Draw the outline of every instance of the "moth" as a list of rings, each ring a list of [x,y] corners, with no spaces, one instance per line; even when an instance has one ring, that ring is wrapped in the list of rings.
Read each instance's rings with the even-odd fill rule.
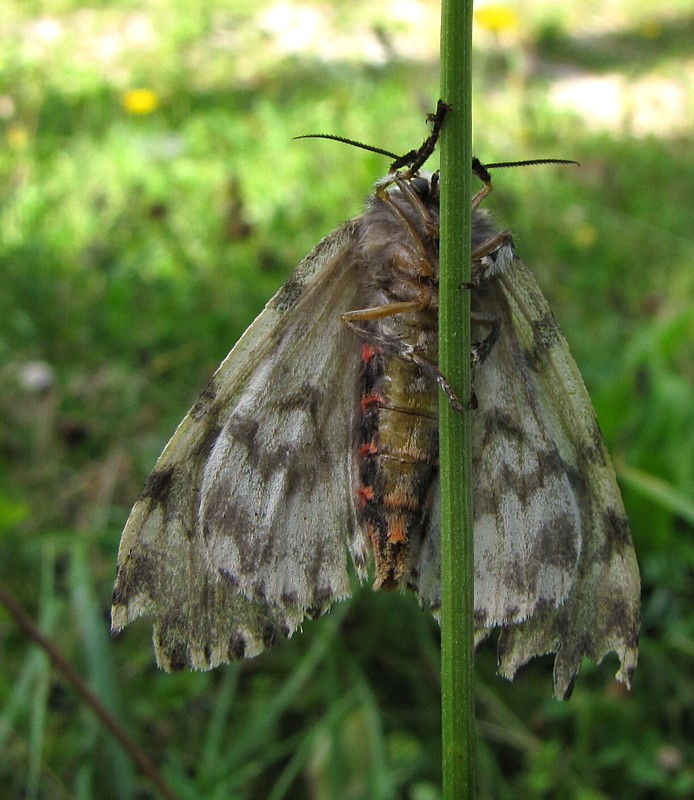
[[[473,165],[486,184],[473,200],[472,285],[460,291],[471,291],[475,404],[459,399],[438,368],[438,176],[419,173],[433,147],[444,113],[433,114],[434,131],[421,148],[398,159],[367,201],[365,211],[328,235],[309,253],[229,353],[167,444],[131,513],[120,541],[111,624],[115,633],[142,614],[153,614],[156,659],[165,670],[202,669],[257,655],[350,594],[350,562],[363,582],[374,559],[375,587],[410,589],[436,616],[440,607],[438,402],[447,402],[472,417],[474,482],[475,624],[478,644],[498,628],[498,671],[510,679],[532,657],[554,652],[554,694],[569,697],[584,654],[596,662],[614,650],[621,661],[616,678],[629,686],[637,660],[639,617],[639,573],[619,488],[586,389],[560,329],[531,272],[516,256],[511,233],[498,230],[478,207],[492,183],[479,161]]]

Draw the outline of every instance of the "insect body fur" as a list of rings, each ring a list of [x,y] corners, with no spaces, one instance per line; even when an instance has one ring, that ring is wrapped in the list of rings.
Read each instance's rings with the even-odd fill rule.
[[[357,515],[367,530],[375,557],[376,587],[389,588],[411,584],[411,544],[422,540],[427,515],[431,512],[432,490],[438,469],[438,438],[437,387],[430,373],[437,372],[438,330],[438,240],[432,233],[435,223],[418,197],[408,186],[404,193],[400,187],[387,192],[377,192],[366,211],[362,245],[365,262],[370,266],[360,299],[371,307],[343,314],[343,321],[361,340],[360,402],[355,433],[358,478]]]
[[[359,484],[357,491],[357,514],[368,533],[375,557],[376,587],[417,586],[418,571],[416,560],[431,509],[438,470],[438,383],[443,386],[453,405],[460,411],[464,409],[438,368],[438,181],[420,177],[410,182],[396,181],[388,190],[381,184],[363,216],[363,235],[360,243],[365,267],[363,286],[358,299],[364,308],[344,313],[340,319],[362,339],[360,382],[360,420],[356,432],[356,455]],[[497,274],[497,256],[507,244],[505,240],[492,244],[486,217],[476,210],[473,224],[479,280],[482,270]]]

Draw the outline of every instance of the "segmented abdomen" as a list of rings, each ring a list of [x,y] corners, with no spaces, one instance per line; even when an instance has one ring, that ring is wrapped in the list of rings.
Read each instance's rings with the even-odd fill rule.
[[[387,352],[387,347],[364,342],[362,346],[360,388],[361,423],[357,438],[357,461],[360,484],[357,491],[357,512],[369,535],[375,556],[376,576],[375,587],[390,588],[407,584],[410,573],[410,544],[421,537],[421,531],[430,508],[431,492],[438,469],[437,385],[413,362]],[[417,353],[432,363],[437,363],[437,323],[435,310],[408,315],[415,323],[411,325],[400,324],[399,344],[405,340],[415,348]]]

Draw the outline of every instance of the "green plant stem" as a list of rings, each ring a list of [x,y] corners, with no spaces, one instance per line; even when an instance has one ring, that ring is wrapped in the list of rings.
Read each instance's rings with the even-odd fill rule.
[[[456,413],[444,395],[440,395],[441,568],[443,800],[457,800],[474,797],[475,735],[473,684],[474,674],[473,623],[474,585],[472,490],[471,415]],[[471,217],[470,213],[471,141],[471,72],[472,0],[443,0],[441,31],[441,97],[454,108],[445,121],[441,142],[440,305],[439,334],[440,367],[464,402],[471,397],[470,354],[470,293],[460,289],[470,279]]]

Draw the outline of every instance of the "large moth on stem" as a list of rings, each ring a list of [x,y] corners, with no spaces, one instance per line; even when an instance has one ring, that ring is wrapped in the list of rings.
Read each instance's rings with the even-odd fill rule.
[[[473,437],[476,637],[480,643],[497,627],[499,672],[509,678],[532,657],[555,652],[555,695],[568,698],[584,654],[597,662],[613,650],[621,660],[617,678],[629,685],[636,664],[639,621],[639,576],[628,525],[612,466],[577,366],[532,273],[516,257],[510,232],[498,232],[478,206],[491,188],[488,170],[476,161],[472,166],[485,184],[473,200],[473,264],[472,301],[474,398],[458,398],[438,368],[438,177],[418,172],[433,150],[445,108],[431,118],[435,129],[421,148],[397,159],[367,202],[365,211],[327,236],[309,253],[224,360],[165,448],[127,522],[120,545],[111,619],[115,633],[142,614],[153,614],[156,658],[163,669],[209,669],[220,663],[255,656],[350,594],[350,560],[362,581],[375,560],[375,587],[412,589],[436,615],[439,607],[438,387],[460,413],[472,413]]]

